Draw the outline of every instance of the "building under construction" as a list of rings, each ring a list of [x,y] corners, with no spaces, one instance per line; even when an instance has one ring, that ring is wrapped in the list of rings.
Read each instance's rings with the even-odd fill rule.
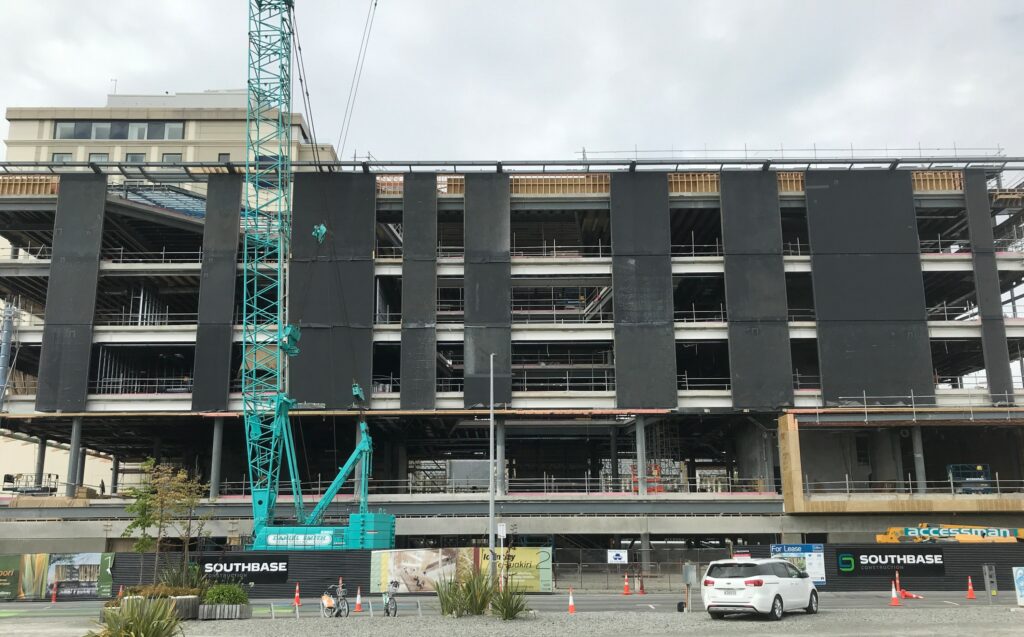
[[[300,474],[308,493],[326,485],[355,445],[358,412],[364,406],[376,448],[370,500],[398,516],[398,545],[461,545],[486,536],[489,406],[495,407],[499,515],[517,535],[563,546],[617,547],[617,542],[870,541],[886,528],[930,522],[1024,527],[1024,315],[1017,312],[1024,266],[1024,190],[1007,185],[1024,158],[928,158],[364,164],[296,161],[286,293],[289,321],[301,329],[300,351],[287,372]],[[36,484],[42,484],[46,441],[70,445],[69,468],[52,498],[81,495],[81,449],[99,452],[115,461],[107,496],[1,506],[0,552],[119,549],[126,518],[118,487],[147,456],[182,464],[210,481],[210,529],[216,542],[239,545],[250,531],[245,442],[240,416],[242,357],[239,224],[244,168],[229,161],[134,162],[37,159],[0,165],[0,233],[9,245],[0,257],[0,288],[7,301],[10,372],[2,405],[4,429],[41,440]],[[343,494],[328,515],[344,517],[353,503]],[[367,405],[353,404],[352,383],[366,389]]]

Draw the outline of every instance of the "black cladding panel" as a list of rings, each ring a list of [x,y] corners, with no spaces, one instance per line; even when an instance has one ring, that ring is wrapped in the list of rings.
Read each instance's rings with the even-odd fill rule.
[[[489,403],[490,371],[490,354],[494,353],[494,400],[496,404],[507,405],[511,404],[511,327],[484,327],[465,325],[464,381],[464,404],[466,408],[474,408],[487,407]]]
[[[437,200],[436,173],[407,173],[404,178],[403,212],[402,328],[400,386],[401,409],[431,409],[435,408],[437,362],[436,329],[437,283],[436,277],[437,231]]]
[[[404,177],[403,194],[403,215],[402,219],[403,237],[403,262],[416,261],[436,261],[437,247],[437,175],[433,173],[406,173]]]
[[[784,322],[788,321],[788,308],[784,264],[780,255],[744,254],[725,256],[725,288],[727,315],[730,321],[762,321],[771,320]]]
[[[436,276],[436,261],[411,261],[407,260],[403,262],[402,279],[402,320],[403,328],[435,327],[436,323],[437,289]]]
[[[819,321],[840,320],[868,321],[882,319],[891,320],[926,321],[926,304],[919,255],[891,254],[878,254],[867,252],[860,254],[812,254],[812,277],[816,314]]]
[[[479,263],[466,265],[464,273],[465,317],[465,325],[484,326],[507,327],[511,325],[511,272],[509,263]]]
[[[919,255],[919,247],[911,175],[908,171],[862,170],[812,170],[805,173],[805,188],[808,212],[808,225],[812,254],[855,254],[862,253]]]
[[[678,405],[676,355],[674,329],[672,324],[627,325],[615,323],[615,362],[617,407],[622,408],[660,408],[675,409]]]
[[[103,174],[61,175],[54,226],[52,257],[48,282],[45,318],[39,367],[39,382],[35,407],[37,411],[83,411],[86,404],[96,295],[106,196],[106,178]]]
[[[216,411],[227,410],[231,376],[231,363],[237,270],[242,187],[242,175],[211,175],[208,183],[206,209],[204,221],[203,248],[197,334],[194,363],[192,402],[192,409],[196,411]]]
[[[610,194],[612,245],[614,255],[630,256],[641,255],[669,255],[671,250],[671,234],[668,180],[667,174],[660,172],[617,172],[611,174],[611,190]]]
[[[791,354],[788,323],[780,321],[740,321],[730,319],[728,326],[730,371],[733,407],[737,409],[775,409],[793,405],[794,397]]]
[[[972,253],[985,253],[994,251],[994,235],[986,173],[984,169],[969,169],[964,171],[964,184],[969,233]]]
[[[506,173],[474,173],[465,175],[464,236],[465,264],[499,262],[510,262],[510,201],[509,178]]]
[[[425,409],[434,409],[436,393],[437,355],[436,332],[435,327],[413,327],[405,325],[402,329],[400,382],[400,394],[401,408],[406,410]]]
[[[778,201],[778,177],[775,171],[737,171],[721,171],[720,177],[722,232],[725,255],[781,255],[782,251],[781,217]]]
[[[292,259],[289,272],[289,320],[301,328],[300,353],[291,359],[289,368],[290,392],[301,403],[323,403],[327,409],[346,409],[352,404],[351,383],[358,382],[368,397],[372,391],[372,337],[374,294],[374,262],[376,211],[376,176],[371,173],[298,173],[294,181]],[[327,227],[327,233],[322,244],[312,235],[313,228],[322,223]]]
[[[613,256],[613,267],[614,314],[616,323],[629,324],[664,324],[673,322],[673,298],[671,264],[670,259],[663,255],[643,256]]]

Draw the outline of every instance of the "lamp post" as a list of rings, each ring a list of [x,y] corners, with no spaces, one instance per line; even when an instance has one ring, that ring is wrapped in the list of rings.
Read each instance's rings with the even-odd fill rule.
[[[490,557],[489,566],[489,575],[492,582],[495,580],[496,566],[495,539],[496,530],[495,525],[495,430],[494,407],[494,353],[491,353],[489,359],[490,366],[489,377],[489,428],[490,432],[489,439],[489,495],[488,514],[489,518],[488,527],[488,544]]]

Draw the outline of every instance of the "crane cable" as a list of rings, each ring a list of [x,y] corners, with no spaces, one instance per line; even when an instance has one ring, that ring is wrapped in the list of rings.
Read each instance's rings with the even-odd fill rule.
[[[312,140],[312,151],[314,162],[319,170],[321,165],[315,123],[313,116],[311,100],[308,86],[308,82],[295,10],[293,5],[291,9],[291,22],[293,35],[292,44],[296,59],[296,65],[300,86],[300,95],[302,99],[304,115],[308,121]]]
[[[350,131],[350,125],[363,69],[374,20],[378,0],[370,0],[369,6],[359,50],[357,56],[357,60],[350,85],[350,89],[343,118],[342,126],[336,145],[338,152],[339,159],[343,157],[348,135]]]

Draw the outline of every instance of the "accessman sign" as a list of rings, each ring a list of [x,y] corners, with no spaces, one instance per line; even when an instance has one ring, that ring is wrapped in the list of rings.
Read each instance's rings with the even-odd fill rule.
[[[837,547],[836,554],[838,575],[843,576],[883,576],[890,577],[897,570],[904,576],[945,576],[944,554],[941,548],[884,547],[872,548],[849,548]]]
[[[200,559],[200,568],[203,574],[212,580],[263,583],[283,583],[288,581],[288,556],[284,555],[263,556],[244,556],[235,556],[204,557]]]

